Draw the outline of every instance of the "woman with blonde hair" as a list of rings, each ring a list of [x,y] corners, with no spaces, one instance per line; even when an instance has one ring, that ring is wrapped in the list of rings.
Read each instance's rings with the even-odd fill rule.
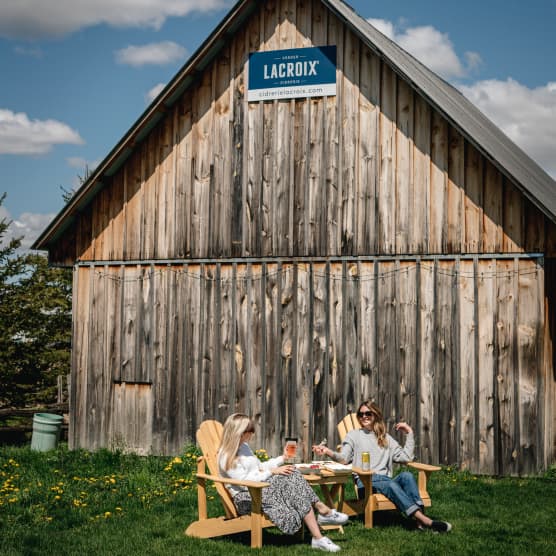
[[[413,460],[415,443],[413,430],[406,422],[400,422],[395,425],[395,430],[404,432],[407,436],[403,447],[386,432],[386,427],[380,408],[368,399],[359,405],[357,415],[361,428],[352,430],[345,437],[339,452],[335,452],[324,446],[313,446],[313,451],[320,455],[325,455],[336,461],[346,464],[351,462],[356,467],[362,468],[361,454],[367,451],[370,455],[370,467],[373,471],[372,480],[373,492],[381,493],[394,503],[399,510],[417,521],[419,529],[429,528],[436,532],[449,532],[452,527],[450,523],[431,519],[424,514],[424,506],[414,476],[409,472],[402,472],[393,479],[393,462],[406,463]],[[365,494],[363,484],[358,475],[354,474],[359,496],[363,498]]]
[[[254,454],[248,444],[255,430],[253,421],[246,414],[236,413],[228,417],[224,424],[222,441],[218,454],[218,463],[221,476],[239,480],[267,481],[270,485],[262,490],[262,510],[283,533],[294,534],[305,523],[312,536],[312,548],[330,552],[337,552],[341,549],[328,538],[322,535],[319,525],[330,524],[344,524],[349,520],[347,515],[331,509],[319,500],[312,488],[293,465],[284,465],[284,455],[261,462]],[[240,515],[249,513],[251,509],[251,499],[247,488],[235,485],[226,485]],[[320,515],[315,518],[314,507]]]

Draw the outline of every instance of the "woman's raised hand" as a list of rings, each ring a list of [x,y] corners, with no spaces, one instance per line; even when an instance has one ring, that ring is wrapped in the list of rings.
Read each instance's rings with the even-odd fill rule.
[[[403,422],[399,422],[394,427],[396,431],[401,431],[405,433],[406,434],[412,433],[412,429],[407,423]]]
[[[320,444],[318,445],[313,445],[312,447],[312,451],[316,454],[320,456],[326,455],[330,455],[329,450],[325,445]]]

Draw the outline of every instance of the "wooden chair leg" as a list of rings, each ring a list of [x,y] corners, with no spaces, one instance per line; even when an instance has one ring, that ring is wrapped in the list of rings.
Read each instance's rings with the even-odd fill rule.
[[[262,510],[262,489],[249,488],[252,501],[251,510],[251,548],[262,548],[262,523],[263,519]]]

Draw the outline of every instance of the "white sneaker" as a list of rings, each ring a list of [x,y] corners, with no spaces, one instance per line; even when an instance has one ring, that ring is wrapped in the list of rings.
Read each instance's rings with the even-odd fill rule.
[[[339,512],[334,509],[324,516],[319,514],[317,518],[319,525],[342,525],[346,523],[349,519],[348,515],[344,513]]]
[[[319,539],[312,538],[311,546],[313,549],[317,549],[328,552],[338,552],[342,549],[330,540],[328,537],[323,537]]]

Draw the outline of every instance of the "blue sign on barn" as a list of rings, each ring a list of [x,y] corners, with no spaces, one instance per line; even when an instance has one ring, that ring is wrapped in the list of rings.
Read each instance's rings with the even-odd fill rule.
[[[302,48],[250,53],[249,60],[248,101],[255,101],[304,97],[331,96],[336,95],[336,46]]]

